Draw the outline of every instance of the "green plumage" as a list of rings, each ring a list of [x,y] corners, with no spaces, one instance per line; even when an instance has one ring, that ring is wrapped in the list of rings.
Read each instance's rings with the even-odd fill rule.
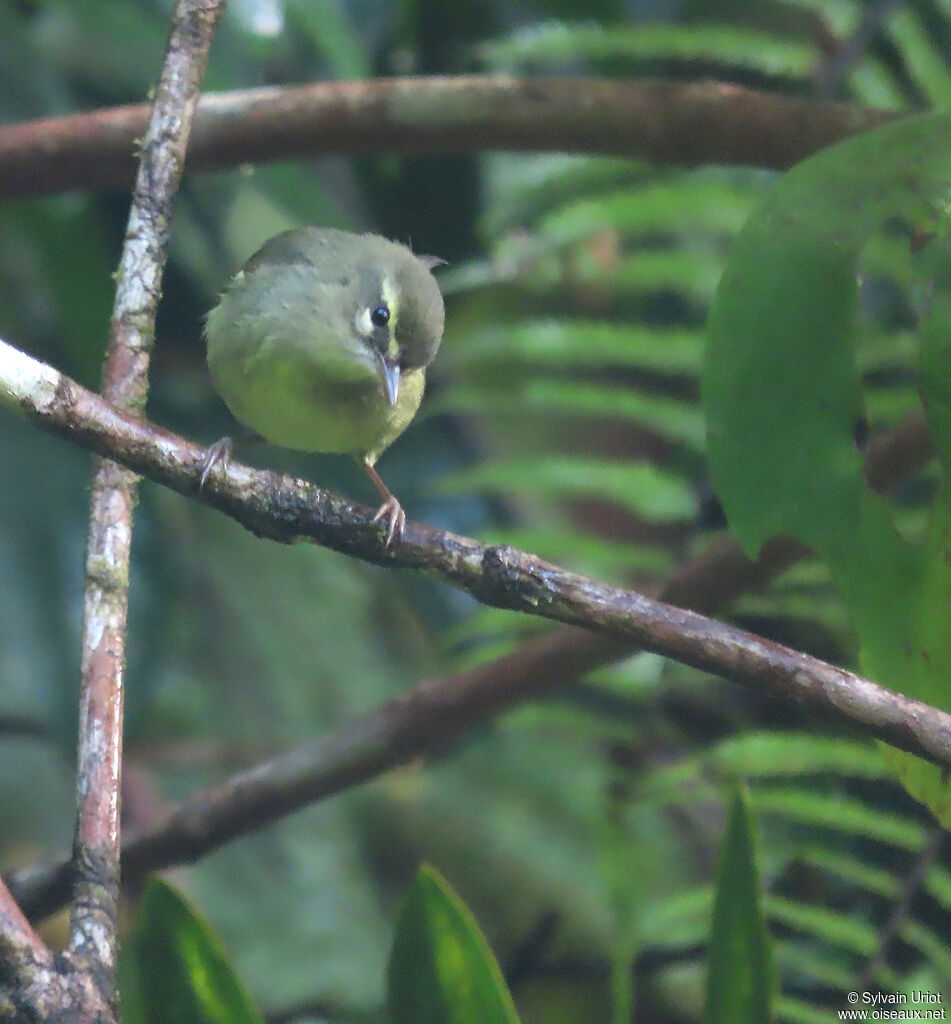
[[[374,461],[408,425],[418,409],[425,385],[425,369],[435,354],[442,336],[444,314],[441,295],[428,265],[403,246],[374,235],[357,235],[331,229],[301,228],[280,234],[266,243],[236,275],[207,319],[208,364],[215,387],[237,419],[273,443],[298,450],[348,453]],[[378,341],[362,330],[361,315],[388,303],[392,308],[386,352],[397,359],[402,351],[398,400],[391,405],[380,378]]]
[[[415,416],[424,392],[426,368],[436,354],[443,333],[444,311],[441,293],[431,271],[438,260],[414,255],[407,247],[372,234],[359,235],[328,228],[304,227],[279,234],[264,244],[234,277],[205,322],[209,368],[214,386],[237,419],[269,441],[296,450],[347,453],[361,461],[387,501],[380,513],[393,516],[391,533],[401,530],[402,509],[371,468],[380,454],[401,434]]]

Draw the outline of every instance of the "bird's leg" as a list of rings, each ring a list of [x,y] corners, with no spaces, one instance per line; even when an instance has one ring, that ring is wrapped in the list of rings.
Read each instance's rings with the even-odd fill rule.
[[[226,469],[233,451],[234,442],[231,437],[226,436],[209,446],[202,461],[202,470],[200,480],[200,489],[204,487],[211,472],[219,465]],[[263,443],[267,440],[259,434],[238,437],[238,443],[242,444],[249,443]]]
[[[384,499],[373,518],[373,522],[385,521],[387,525],[386,541],[384,545],[385,549],[389,547],[394,537],[401,537],[406,521],[406,516],[399,501],[387,487],[367,457],[362,457],[361,463],[367,475]]]

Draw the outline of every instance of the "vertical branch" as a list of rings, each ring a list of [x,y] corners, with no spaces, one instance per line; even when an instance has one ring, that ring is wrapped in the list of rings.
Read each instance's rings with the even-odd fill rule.
[[[91,970],[106,1001],[114,1003],[119,854],[119,829],[123,687],[131,531],[138,476],[112,462],[99,460],[92,485],[87,551],[77,776],[78,814],[74,845],[74,885],[69,948],[76,965]],[[123,252],[121,257],[102,388],[103,395],[110,403],[138,415],[143,412],[148,386],[148,368],[168,240],[172,201],[181,177],[188,137],[211,40],[227,0],[176,0],[166,54],[148,130],[145,135]]]

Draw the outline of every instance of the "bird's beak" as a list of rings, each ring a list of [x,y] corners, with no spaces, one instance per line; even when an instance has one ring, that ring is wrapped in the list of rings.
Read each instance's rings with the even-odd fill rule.
[[[400,376],[400,366],[388,355],[380,353],[378,357],[377,367],[385,393],[391,406],[396,404],[399,392]]]

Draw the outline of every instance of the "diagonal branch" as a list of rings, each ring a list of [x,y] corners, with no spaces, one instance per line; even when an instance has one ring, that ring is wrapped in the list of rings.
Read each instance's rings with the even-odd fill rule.
[[[402,540],[388,549],[370,511],[297,478],[235,464],[217,468],[204,490],[199,485],[205,449],[116,409],[49,367],[0,342],[0,398],[43,427],[121,463],[182,494],[221,510],[259,536],[285,543],[305,538],[373,563],[425,570],[492,606],[509,608],[602,632],[742,684],[816,707],[896,746],[943,764],[951,764],[951,719],[942,712],[901,698],[855,675],[698,614],[570,572],[508,546],[490,545],[416,523],[408,524]]]
[[[473,75],[456,77],[398,78],[205,94],[200,102],[188,158],[190,171],[212,171],[252,163],[315,157],[320,155],[470,153],[491,149],[618,154],[689,166],[715,162],[784,169],[821,148],[895,117],[895,113],[818,100],[786,97],[715,82],[615,81],[591,78],[521,78]],[[134,172],[133,150],[148,121],[148,106],[134,105],[0,127],[0,196],[45,195],[76,188],[128,187]]]
[[[349,721],[326,736],[236,774],[222,784],[200,791],[171,810],[165,819],[128,837],[123,849],[123,871],[132,876],[197,859],[236,838],[254,831],[310,804],[333,795],[445,745],[472,726],[512,706],[551,691],[591,669],[593,661],[626,652],[630,640],[564,628],[494,661],[447,677],[420,683],[378,708]],[[891,693],[872,683],[688,612],[670,609],[674,617],[728,631],[738,646],[766,646],[777,656],[756,685],[816,707],[827,716],[847,721],[864,732],[904,744],[924,727],[935,741],[933,752],[942,763],[951,764],[951,715]],[[64,862],[23,870],[12,880],[19,899],[32,915],[45,915],[61,904],[69,887],[69,864]]]
[[[933,827],[927,836],[924,846],[917,855],[911,869],[903,881],[898,899],[894,904],[887,920],[879,931],[877,949],[865,964],[860,977],[854,984],[855,990],[865,992],[874,988],[879,971],[887,966],[892,945],[911,915],[914,901],[934,863],[939,859],[945,842],[945,828],[940,824]]]
[[[0,982],[15,980],[24,988],[29,989],[34,985],[37,974],[54,972],[53,956],[31,926],[5,884],[0,879]],[[15,1008],[12,1002],[8,1005],[4,1002],[5,994],[0,986],[0,1021],[14,1019]]]
[[[99,993],[94,973],[89,971],[64,970],[31,926],[5,884],[0,880],[0,1021],[4,1024],[43,1024],[50,1021],[74,1021],[78,1024],[107,1024],[114,1019]]]
[[[78,813],[74,843],[74,881],[70,920],[69,956],[73,966],[88,970],[107,1005],[115,1005],[120,844],[119,823],[124,671],[132,517],[137,491],[137,477],[128,469],[105,459],[97,460],[91,491],[83,619],[77,778]],[[113,406],[131,411],[144,410],[150,354],[170,226],[172,201],[181,178],[189,132],[212,38],[225,0],[178,0],[149,125],[142,143],[140,163],[118,275],[118,282],[103,376],[102,394]]]
[[[321,740],[237,775],[220,787],[195,794],[156,826],[132,836],[123,848],[123,869],[134,874],[199,857],[236,836],[409,760],[505,708],[551,690],[629,652],[636,644],[628,637],[564,626],[493,662],[447,678],[421,683],[392,702],[347,724]],[[125,459],[144,472],[186,494],[193,494],[204,449],[119,412],[50,368],[0,342],[0,400],[78,444]],[[708,610],[726,606],[747,588],[761,586],[805,553],[801,545],[789,538],[770,542],[751,563],[732,542],[719,542],[705,555],[682,567],[665,585],[664,598]],[[253,496],[255,483],[266,504],[271,488],[290,488],[295,503],[304,503],[309,493],[337,523],[335,546],[380,559],[379,539],[368,526],[369,514],[301,483],[235,465],[224,484],[227,489],[234,474],[240,482],[233,499],[216,492],[200,496],[257,525],[258,532],[289,539],[295,532],[284,520],[263,530]],[[875,489],[886,490],[932,457],[931,444],[921,416],[914,416],[891,434],[876,438],[869,447],[866,472]],[[860,684],[846,694],[860,709],[880,699],[879,710],[893,716],[894,731],[911,735],[919,719],[946,733],[948,717],[845,674],[840,676]],[[31,914],[47,913],[63,902],[69,887],[69,864],[62,863],[19,872],[15,890]],[[410,524],[406,535],[431,538],[449,551],[458,539]],[[828,712],[830,704],[814,691],[810,697]],[[941,755],[946,761],[951,751],[946,737]],[[789,680],[794,697],[801,680]],[[249,486],[243,499],[240,480]]]

